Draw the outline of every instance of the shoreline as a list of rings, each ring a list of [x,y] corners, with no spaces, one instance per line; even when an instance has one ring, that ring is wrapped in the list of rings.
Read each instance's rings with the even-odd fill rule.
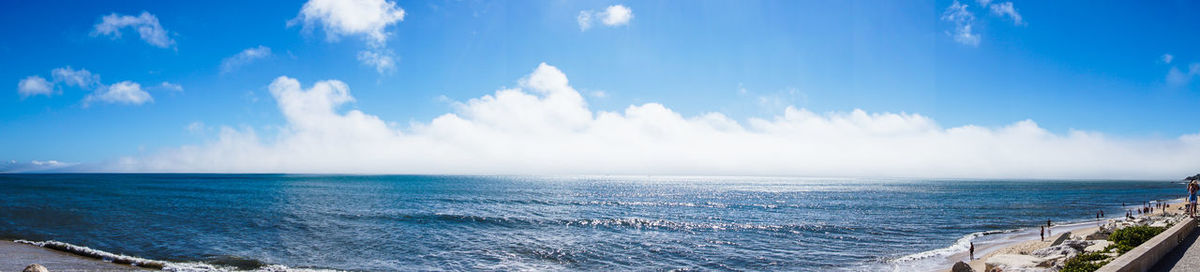
[[[969,260],[969,253],[965,251],[952,254],[946,258],[946,264],[933,271],[952,271],[952,267],[959,262],[963,262],[970,266],[974,271],[986,271],[987,262],[997,255],[1010,254],[1027,255],[1036,250],[1050,247],[1054,240],[1064,234],[1063,232],[1070,232],[1068,239],[1083,240],[1087,237],[1096,233],[1100,230],[1101,225],[1115,224],[1119,222],[1132,221],[1155,216],[1174,215],[1183,215],[1183,204],[1186,198],[1179,198],[1160,202],[1167,204],[1166,208],[1156,209],[1151,213],[1145,214],[1135,214],[1130,218],[1126,218],[1123,214],[1119,217],[1088,220],[1079,222],[1072,222],[1060,225],[1054,225],[1051,229],[1053,235],[1047,236],[1045,240],[1040,239],[1040,227],[1025,228],[1013,231],[1015,233],[1002,238],[997,242],[988,241],[981,246],[980,242],[976,244],[976,259]],[[1158,201],[1150,201],[1155,204]]]
[[[21,271],[26,267],[35,263],[46,267],[51,271],[156,271],[151,269],[115,263],[48,248],[6,240],[0,240],[0,256],[4,256],[0,261],[0,271]]]

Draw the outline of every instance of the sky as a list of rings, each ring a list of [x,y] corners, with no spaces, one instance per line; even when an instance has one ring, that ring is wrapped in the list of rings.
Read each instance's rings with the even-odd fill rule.
[[[356,173],[435,174],[623,174],[836,176],[967,178],[1178,178],[1200,171],[1200,31],[1200,4],[1189,1],[926,1],[335,1],[48,1],[0,2],[0,80],[11,84],[0,96],[0,171]]]

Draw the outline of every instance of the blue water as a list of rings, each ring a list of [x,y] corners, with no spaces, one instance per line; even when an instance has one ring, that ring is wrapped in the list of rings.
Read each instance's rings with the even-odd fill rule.
[[[1035,227],[1049,219],[1058,222],[1088,220],[1101,208],[1113,216],[1124,214],[1120,204],[1182,197],[1183,186],[1165,181],[1042,181],[825,179],[694,177],[490,177],[468,176],[375,176],[55,174],[51,175],[0,175],[0,238],[61,241],[115,253],[176,262],[205,262],[249,269],[272,263],[298,268],[381,271],[444,270],[664,270],[684,268],[698,270],[859,270],[885,266],[903,256],[945,248],[969,233]]]

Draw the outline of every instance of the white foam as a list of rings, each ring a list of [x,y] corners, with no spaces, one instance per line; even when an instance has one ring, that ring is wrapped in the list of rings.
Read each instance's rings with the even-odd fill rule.
[[[972,242],[974,242],[977,238],[989,235],[1003,234],[1021,231],[1023,229],[1011,229],[1009,230],[998,230],[970,233],[958,239],[952,244],[946,247],[907,255],[897,258],[889,260],[885,263],[888,269],[895,271],[932,271],[946,268],[951,256],[968,251]]]
[[[281,265],[268,265],[251,270],[238,270],[233,267],[220,266],[201,262],[170,262],[153,260],[108,252],[58,241],[42,241],[38,242],[25,240],[16,240],[13,242],[32,245],[57,250],[82,256],[96,258],[105,261],[149,268],[157,268],[164,271],[181,272],[228,272],[239,271],[262,272],[331,272],[340,270],[320,269],[292,268]]]

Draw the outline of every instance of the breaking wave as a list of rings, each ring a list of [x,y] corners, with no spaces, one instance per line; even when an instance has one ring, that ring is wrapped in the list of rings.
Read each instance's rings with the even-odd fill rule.
[[[233,266],[227,266],[196,262],[171,262],[155,260],[113,253],[91,248],[58,241],[40,241],[14,240],[14,242],[46,248],[113,263],[122,264],[138,267],[157,269],[164,271],[181,272],[228,272],[239,271],[262,272],[330,272],[339,270],[301,268],[293,268],[281,265],[262,265],[249,269],[243,269]]]

